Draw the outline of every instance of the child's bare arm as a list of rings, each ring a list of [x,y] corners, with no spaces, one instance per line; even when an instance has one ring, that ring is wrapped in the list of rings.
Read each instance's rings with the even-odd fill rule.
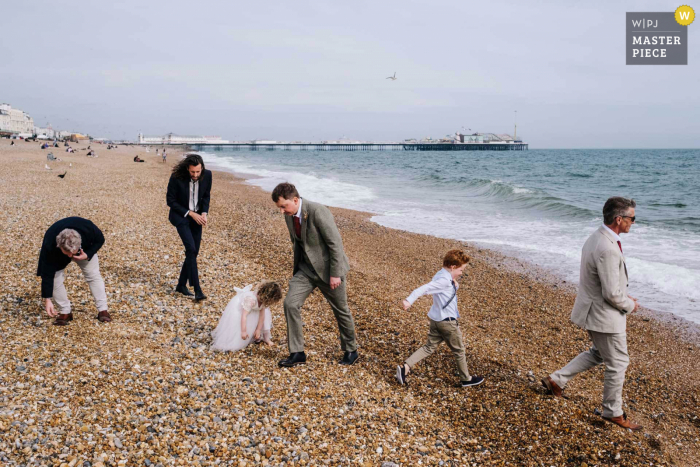
[[[257,325],[254,333],[254,337],[256,340],[260,339],[262,332],[262,331],[264,324],[264,317],[265,313],[264,310],[259,313],[259,317]]]
[[[244,340],[248,339],[248,337],[249,337],[247,333],[246,324],[248,312],[244,309],[243,311],[242,309],[241,320],[241,338]]]

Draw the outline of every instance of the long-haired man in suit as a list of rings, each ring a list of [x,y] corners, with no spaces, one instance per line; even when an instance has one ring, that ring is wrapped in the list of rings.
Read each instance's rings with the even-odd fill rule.
[[[180,274],[176,291],[186,296],[192,295],[187,286],[187,281],[194,289],[196,301],[207,299],[200,286],[198,273],[197,258],[200,248],[203,226],[207,226],[212,180],[212,171],[206,170],[202,158],[197,154],[189,154],[174,167],[168,184],[166,200],[170,208],[169,217],[171,224],[175,226],[185,248],[185,259]]]
[[[612,197],[607,200],[603,208],[604,223],[588,238],[583,247],[580,270],[579,289],[571,315],[572,322],[588,331],[592,344],[590,349],[581,353],[561,369],[542,379],[542,383],[549,393],[561,398],[564,387],[576,375],[603,363],[606,367],[603,396],[603,418],[622,427],[633,430],[641,430],[641,426],[628,419],[622,408],[622,393],[625,375],[629,362],[626,335],[626,315],[639,309],[637,301],[627,294],[628,276],[620,234],[628,233],[635,220],[635,200],[618,197]]]
[[[305,363],[304,342],[302,327],[301,310],[306,298],[318,287],[331,307],[337,321],[340,333],[341,349],[345,352],[340,364],[353,365],[358,358],[354,321],[347,304],[346,283],[345,277],[349,269],[349,262],[343,248],[342,239],[329,209],[325,206],[301,198],[294,185],[287,183],[281,183],[272,191],[272,200],[285,216],[286,221],[294,251],[293,276],[289,283],[289,288],[284,301],[284,309],[287,326],[288,344],[290,355],[279,362],[279,366],[290,367]]]

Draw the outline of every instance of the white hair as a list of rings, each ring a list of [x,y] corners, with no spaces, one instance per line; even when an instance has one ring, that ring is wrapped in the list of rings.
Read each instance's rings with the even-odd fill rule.
[[[60,232],[56,238],[57,245],[58,247],[70,252],[73,253],[77,252],[81,247],[82,238],[78,232],[72,229],[65,229]]]

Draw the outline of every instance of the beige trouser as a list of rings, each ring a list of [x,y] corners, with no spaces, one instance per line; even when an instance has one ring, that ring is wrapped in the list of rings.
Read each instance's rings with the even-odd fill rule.
[[[347,303],[346,286],[346,277],[341,277],[341,285],[333,289],[315,274],[306,274],[300,268],[290,281],[288,291],[284,301],[284,309],[287,327],[288,346],[290,353],[304,352],[303,323],[301,313],[301,309],[306,299],[316,288],[320,290],[330,305],[336,319],[340,334],[341,350],[349,352],[357,350],[354,320]]]
[[[451,350],[456,360],[461,381],[469,381],[471,377],[468,371],[463,342],[462,334],[457,321],[443,321],[437,322],[429,319],[430,325],[427,343],[415,352],[405,362],[412,370],[418,362],[434,353],[440,343],[444,341]]]
[[[95,254],[90,261],[86,260],[74,261],[81,269],[90,289],[95,301],[98,311],[106,311],[108,308],[104,281],[100,273],[99,266],[98,256]],[[71,305],[64,284],[65,276],[64,269],[55,272],[53,291],[53,298],[59,309],[60,314],[67,314],[71,312]]]
[[[603,333],[592,331],[588,331],[590,337],[593,344],[590,349],[581,353],[572,360],[563,368],[550,375],[552,379],[562,390],[574,376],[598,365],[604,363],[606,368],[604,380],[603,403],[603,417],[610,418],[623,415],[622,402],[622,393],[626,370],[629,364],[629,356],[627,350],[626,333]]]

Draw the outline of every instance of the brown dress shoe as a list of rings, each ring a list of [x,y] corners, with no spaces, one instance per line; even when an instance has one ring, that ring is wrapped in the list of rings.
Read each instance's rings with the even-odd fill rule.
[[[65,326],[69,324],[69,322],[73,320],[73,316],[71,312],[67,314],[59,314],[58,316],[53,323],[53,325],[60,326]]]
[[[621,416],[609,418],[603,416],[603,419],[610,422],[618,425],[621,427],[634,431],[640,431],[643,427],[627,419],[627,415],[623,412]]]
[[[97,317],[97,319],[101,322],[110,322],[113,320],[107,310],[103,310],[105,311],[99,311]]]
[[[547,393],[556,397],[563,397],[562,390],[551,378],[549,375],[544,378],[540,381],[547,391]]]

